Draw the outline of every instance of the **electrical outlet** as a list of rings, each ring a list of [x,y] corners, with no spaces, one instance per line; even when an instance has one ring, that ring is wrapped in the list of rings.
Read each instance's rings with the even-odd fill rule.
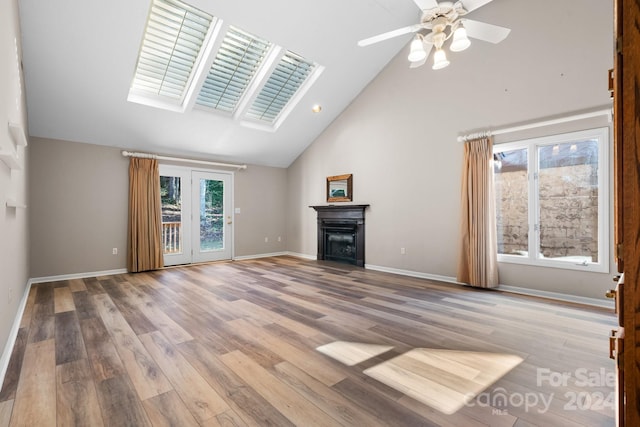
[[[277,238],[278,242],[279,242],[283,241],[282,240],[281,236],[278,236],[278,240]]]
[[[268,243],[268,237],[265,237],[264,239],[265,243]]]
[[[118,249],[117,248],[113,248],[112,250],[112,254],[115,255],[119,254],[118,253]]]
[[[400,254],[404,255],[406,254],[406,250],[403,246],[401,249],[400,247]]]

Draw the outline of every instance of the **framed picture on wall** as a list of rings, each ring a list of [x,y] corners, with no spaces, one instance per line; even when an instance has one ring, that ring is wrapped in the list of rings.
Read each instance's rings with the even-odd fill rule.
[[[352,174],[342,174],[344,175],[329,176],[326,181],[327,195],[327,202],[349,202],[353,200],[352,189],[353,186],[352,181]]]

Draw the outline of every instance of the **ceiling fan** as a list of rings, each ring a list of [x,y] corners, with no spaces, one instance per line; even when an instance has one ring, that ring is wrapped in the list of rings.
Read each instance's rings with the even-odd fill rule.
[[[435,0],[413,0],[421,10],[420,23],[400,28],[358,41],[358,46],[366,46],[409,33],[417,33],[411,43],[409,56],[410,68],[415,68],[424,64],[431,50],[435,48],[433,69],[441,69],[450,64],[442,47],[445,41],[452,38],[449,49],[455,53],[464,50],[470,46],[469,37],[493,43],[498,43],[505,39],[510,32],[510,29],[490,24],[464,18],[463,17],[474,10],[492,1],[493,0],[460,0],[455,2],[445,1],[439,3]],[[430,30],[427,34],[422,34],[422,30]]]

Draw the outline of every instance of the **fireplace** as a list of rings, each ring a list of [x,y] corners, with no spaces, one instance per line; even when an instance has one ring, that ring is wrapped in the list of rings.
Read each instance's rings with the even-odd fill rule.
[[[365,259],[364,255],[365,244],[364,210],[370,205],[325,205],[323,206],[310,206],[317,211],[317,232],[318,246],[317,259],[347,263],[363,267]]]

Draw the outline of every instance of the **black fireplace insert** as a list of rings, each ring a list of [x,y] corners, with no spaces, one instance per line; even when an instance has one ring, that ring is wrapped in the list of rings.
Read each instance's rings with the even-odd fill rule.
[[[364,210],[370,205],[328,205],[324,206],[312,206],[317,212],[317,225],[318,245],[317,260],[328,260],[352,264],[359,266],[364,266],[365,259],[364,254],[365,231],[364,224]]]

